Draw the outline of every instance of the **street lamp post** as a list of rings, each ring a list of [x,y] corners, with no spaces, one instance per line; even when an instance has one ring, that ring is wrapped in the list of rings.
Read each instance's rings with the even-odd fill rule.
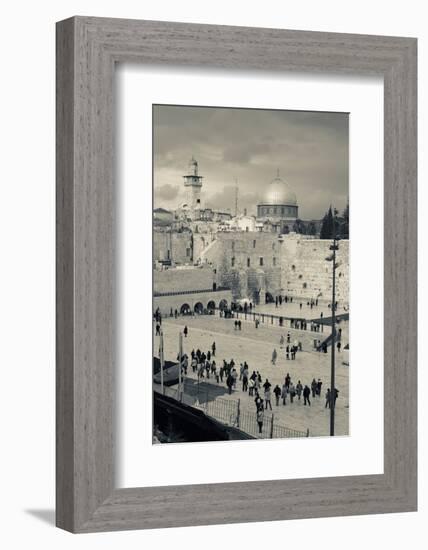
[[[332,252],[332,256],[327,259],[332,261],[332,299],[331,308],[332,314],[331,321],[332,325],[331,332],[331,370],[330,393],[330,436],[334,436],[335,428],[335,403],[336,399],[335,382],[335,355],[336,333],[336,269],[338,265],[336,262],[336,252],[339,248],[338,243],[338,238],[336,235],[336,221],[337,211],[334,209],[333,226],[333,243],[329,248]]]
[[[336,300],[335,291],[336,255],[336,250],[338,250],[338,246],[336,243],[336,238],[334,238],[332,247],[330,247],[333,251],[333,271],[332,294],[332,326],[331,363],[330,404],[330,436],[334,436],[335,407],[335,354],[336,332],[336,317],[335,311],[336,309],[335,304]]]

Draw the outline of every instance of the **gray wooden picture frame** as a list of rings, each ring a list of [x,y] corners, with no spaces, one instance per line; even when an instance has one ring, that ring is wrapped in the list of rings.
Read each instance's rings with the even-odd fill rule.
[[[417,206],[417,43],[415,38],[358,35],[131,20],[75,17],[57,23],[57,368],[56,526],[74,532],[84,532],[278,520],[299,518],[412,511],[417,510],[417,413],[416,392],[402,391],[402,387],[417,389]],[[117,62],[213,67],[257,71],[290,71],[383,76],[384,85],[384,473],[378,475],[118,489],[114,485],[115,452],[114,407],[115,385],[115,211],[114,152],[114,70]]]

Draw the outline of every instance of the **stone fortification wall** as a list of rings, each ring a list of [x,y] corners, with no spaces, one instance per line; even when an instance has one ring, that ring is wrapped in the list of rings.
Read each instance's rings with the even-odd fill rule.
[[[285,294],[311,299],[331,300],[332,286],[332,262],[326,261],[326,257],[331,255],[329,248],[332,244],[332,240],[315,240],[300,238],[284,238],[281,259],[282,285]],[[337,253],[337,260],[338,266],[336,272],[336,298],[340,303],[349,303],[349,240],[339,241],[339,249]]]
[[[193,264],[193,237],[190,231],[176,232],[155,230],[153,233],[153,258],[154,262],[159,261],[170,261],[178,265]]]
[[[205,288],[211,288],[214,281],[220,286],[230,288],[234,300],[247,298],[255,302],[264,303],[267,294],[273,297],[286,294],[307,299],[331,300],[332,278],[332,264],[324,259],[332,253],[329,249],[332,241],[316,239],[294,234],[279,236],[275,233],[263,232],[241,232],[195,233],[192,238],[190,232],[170,233],[155,233],[155,250],[166,250],[172,238],[172,254],[174,262],[185,264],[199,263],[203,266],[211,266],[210,275],[201,275],[196,266],[193,271],[177,275],[178,279],[169,281],[167,279],[176,275],[167,271],[161,277],[166,277],[164,287],[170,289],[174,285],[183,290]],[[342,303],[349,303],[349,240],[339,241],[337,277],[337,300]]]
[[[162,270],[154,270],[153,275],[154,293],[160,293],[192,291],[200,290],[204,291],[213,289],[213,285],[216,280],[213,269],[209,266],[205,265],[206,266],[175,268],[170,268]]]
[[[203,250],[200,258],[202,262],[209,262],[217,271],[219,284],[231,288],[234,299],[248,298],[253,301],[257,301],[259,296],[261,302],[264,302],[266,291],[275,294],[280,292],[281,286],[281,244],[276,234],[256,232],[217,233],[216,240]]]

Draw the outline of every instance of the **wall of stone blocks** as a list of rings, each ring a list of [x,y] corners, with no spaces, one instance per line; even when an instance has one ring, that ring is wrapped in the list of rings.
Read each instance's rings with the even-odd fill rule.
[[[209,302],[214,302],[216,308],[219,308],[220,301],[225,300],[229,307],[233,298],[230,290],[225,290],[223,291],[204,292],[187,294],[179,294],[164,296],[155,296],[153,300],[153,311],[155,311],[158,307],[163,316],[169,316],[172,308],[173,314],[176,308],[179,313],[182,306],[186,303],[193,312],[196,304],[201,303],[204,309],[206,309]]]
[[[317,299],[331,302],[332,288],[332,262],[325,259],[331,255],[330,247],[332,240],[317,240],[298,239],[290,240],[284,239],[281,258],[282,284],[285,293],[307,299]],[[336,299],[343,304],[349,303],[349,240],[339,241],[339,248],[336,263],[339,264],[336,271]]]
[[[153,231],[153,257],[154,261],[163,261],[170,260],[174,263],[180,265],[193,264],[193,237],[190,231],[177,232],[161,231]]]
[[[180,292],[192,290],[212,290],[216,278],[213,270],[209,265],[204,266],[180,268],[170,268],[162,270],[154,270],[153,275],[153,279],[154,291],[159,293],[172,292]]]

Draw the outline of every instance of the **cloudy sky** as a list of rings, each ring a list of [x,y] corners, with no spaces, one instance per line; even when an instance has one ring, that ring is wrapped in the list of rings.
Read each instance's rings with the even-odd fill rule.
[[[184,189],[182,176],[187,172],[188,163],[193,154],[199,165],[199,174],[204,176],[202,191],[202,206],[223,209],[230,208],[234,213],[235,197],[235,178],[239,187],[239,210],[247,209],[248,213],[256,214],[256,205],[279,168],[281,178],[287,182],[296,194],[299,206],[299,218],[304,219],[321,218],[331,203],[342,211],[348,199],[348,114],[332,113],[170,106],[157,106],[153,109],[154,137],[154,206],[173,209],[185,201]]]

